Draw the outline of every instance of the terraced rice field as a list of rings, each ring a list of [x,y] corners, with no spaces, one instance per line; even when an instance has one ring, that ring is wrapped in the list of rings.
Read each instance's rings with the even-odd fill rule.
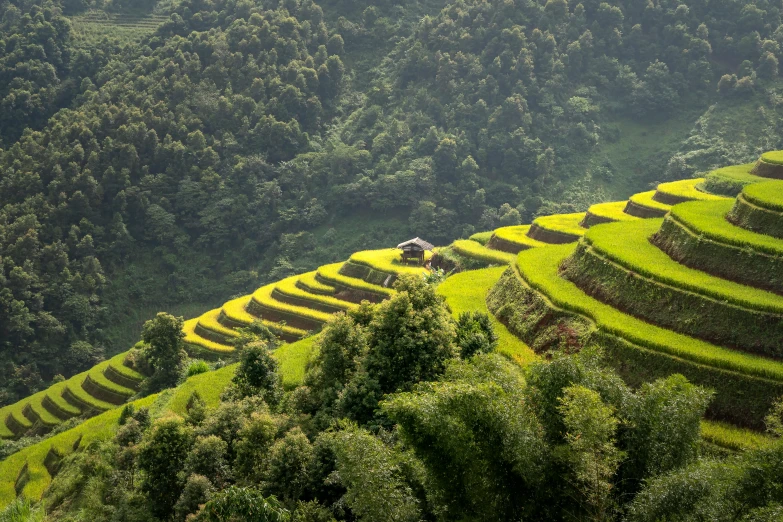
[[[234,299],[226,303],[220,308],[209,311],[198,318],[186,322],[184,330],[186,343],[194,353],[207,357],[232,357],[234,349],[230,341],[239,335],[236,329],[260,321],[287,341],[295,341],[319,330],[332,314],[356,308],[363,298],[378,302],[393,295],[394,291],[388,284],[401,274],[424,274],[428,271],[424,267],[400,263],[400,251],[396,249],[381,250],[357,252],[346,262],[322,266],[316,271],[290,277],[257,289],[253,294]],[[431,253],[427,253],[426,259],[431,258]]]
[[[654,243],[676,261],[689,267],[707,272],[716,276],[759,288],[783,294],[783,242],[776,238],[737,227],[725,219],[735,203],[731,200],[710,202],[690,202],[675,206],[664,221],[660,231],[655,234]]]
[[[71,429],[15,453],[0,463],[0,511],[18,496],[38,501],[51,481],[59,460],[70,453],[86,446],[93,442],[110,438],[116,433],[122,407],[113,407],[112,409],[94,417]],[[230,365],[221,369],[194,376],[168,394],[152,395],[131,403],[137,408],[148,407],[160,417],[170,414],[185,415],[188,403],[195,392],[210,409],[218,405],[221,395],[233,376],[237,365]],[[316,338],[312,337],[295,343],[284,345],[272,354],[278,361],[285,388],[291,389],[303,383],[306,365],[312,356]]]
[[[639,218],[625,213],[625,209],[627,205],[627,201],[614,202],[602,203],[593,205],[589,208],[584,219],[581,224],[584,227],[588,228],[593,225],[619,221],[631,221]]]
[[[656,190],[636,194],[626,202],[600,203],[584,213],[540,217],[534,223],[479,233],[450,245],[454,252],[489,268],[452,275],[439,287],[454,315],[470,310],[502,312],[501,319],[491,317],[500,339],[498,351],[523,365],[537,357],[531,347],[549,346],[539,338],[573,325],[582,334],[576,342],[601,345],[608,360],[631,386],[677,372],[717,393],[702,425],[703,440],[731,451],[767,445],[766,436],[743,428],[761,429],[770,404],[783,393],[783,303],[783,240],[768,232],[783,229],[783,182],[763,183],[751,164],[715,170],[704,178],[663,184]],[[289,342],[276,350],[286,389],[302,384],[306,366],[317,346],[317,331],[334,313],[355,308],[362,298],[377,302],[394,295],[393,282],[401,273],[425,274],[425,268],[401,264],[397,249],[358,252],[345,262],[324,265],[317,270],[270,284],[184,323],[185,342],[193,355],[230,358],[236,354],[231,343],[239,328],[259,320]],[[133,397],[143,376],[125,364],[125,353],[15,404],[0,409],[0,438],[47,431],[69,418],[99,414],[74,428],[15,454],[0,463],[0,508],[19,494],[37,500],[51,479],[50,467],[71,450],[114,433],[121,404]],[[192,393],[197,390],[208,403],[215,405],[233,370],[229,367],[192,378],[170,395],[144,398],[138,405],[164,401],[159,410],[182,414]],[[764,234],[737,217],[741,205],[765,211]],[[736,201],[721,196],[740,194]],[[521,332],[518,325],[535,325]]]
[[[532,225],[519,225],[499,228],[495,230],[487,245],[489,248],[515,254],[523,250],[546,245],[546,243],[531,238],[528,234]]]
[[[658,184],[653,198],[657,201],[671,205],[688,201],[708,201],[725,199],[725,197],[704,192],[698,188],[706,180],[703,178],[698,178]]]
[[[723,167],[707,173],[704,182],[698,187],[703,191],[723,196],[736,197],[746,185],[762,181],[765,179],[751,173],[755,163]]]
[[[151,14],[112,13],[94,10],[77,16],[69,17],[72,28],[72,35],[75,46],[84,48],[91,47],[105,38],[117,41],[121,44],[136,43],[155,32],[159,26],[169,20],[168,16]]]
[[[124,364],[127,353],[123,353],[65,381],[56,384],[23,400],[0,409],[0,438],[11,438],[20,436],[28,432],[44,433],[67,419],[111,409],[124,402],[136,393],[138,387],[144,376]]]

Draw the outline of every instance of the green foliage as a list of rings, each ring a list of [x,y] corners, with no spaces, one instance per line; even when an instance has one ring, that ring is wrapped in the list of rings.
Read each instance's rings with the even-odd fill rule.
[[[183,348],[183,326],[184,322],[182,318],[176,318],[164,312],[159,312],[155,318],[146,322],[142,332],[142,339],[145,344],[142,355],[154,372],[145,382],[145,387],[151,391],[156,391],[173,386],[178,382],[187,356]]]
[[[211,368],[207,362],[202,360],[197,360],[190,363],[187,368],[186,377],[192,377],[192,376],[208,372]]]
[[[352,378],[358,367],[360,359],[365,355],[368,349],[367,331],[355,322],[351,315],[338,314],[334,319],[330,321],[316,342],[316,353],[306,377],[306,382],[320,407],[329,409],[333,407],[346,383]]]
[[[488,353],[494,351],[498,343],[498,337],[495,333],[488,314],[480,312],[462,312],[457,319],[457,324],[456,343],[460,350],[460,357],[467,358],[479,353]]]
[[[623,415],[630,427],[623,430],[621,436],[624,446],[628,448],[628,457],[623,464],[622,473],[627,481],[626,488],[633,489],[632,483],[637,483],[645,478],[659,475],[680,468],[693,461],[697,457],[700,434],[699,421],[704,414],[711,399],[712,392],[691,384],[681,375],[674,374],[669,378],[643,384],[631,401],[623,406]]]
[[[565,439],[567,446],[565,457],[572,465],[581,503],[586,512],[589,520],[605,520],[610,517],[613,485],[611,481],[625,455],[616,446],[615,434],[619,424],[613,408],[604,404],[599,394],[592,390],[579,386],[564,388],[558,409],[566,429]]]
[[[352,426],[333,435],[333,445],[341,482],[348,488],[344,500],[361,521],[388,520],[398,522],[415,522],[421,519],[420,502],[405,479],[406,457],[396,449],[388,447],[380,440],[364,430]]]
[[[535,496],[535,489],[542,479],[544,447],[540,425],[523,399],[519,371],[510,363],[497,363],[493,368],[498,379],[496,384],[477,372],[443,382],[419,385],[412,393],[394,395],[382,404],[384,410],[400,427],[403,438],[414,449],[432,477],[434,493],[450,517],[468,517],[474,520],[506,520],[519,518],[526,500]]]
[[[209,479],[210,483],[219,488],[224,486],[232,478],[228,461],[228,446],[226,442],[215,435],[197,436],[184,461],[183,470],[185,475],[189,477],[195,475],[203,476]],[[182,494],[186,494],[184,488]]]
[[[18,499],[5,507],[0,513],[0,522],[43,522],[45,515],[45,511],[41,505],[37,506],[31,501],[24,499]]]
[[[308,469],[314,454],[313,448],[306,435],[298,427],[291,430],[269,447],[263,475],[264,479],[264,489],[283,501],[288,505],[294,505],[302,498],[305,488],[309,485],[310,479]]]
[[[240,362],[232,381],[240,397],[258,395],[271,405],[275,405],[279,402],[282,392],[281,380],[278,371],[278,362],[273,358],[266,342],[257,339],[243,347],[240,356]]]
[[[175,505],[175,510],[174,519],[180,522],[184,522],[188,515],[198,512],[200,507],[210,500],[214,491],[214,487],[210,481],[205,476],[193,474],[189,476],[183,490],[182,494]]]
[[[144,481],[141,487],[149,500],[151,510],[157,517],[164,518],[170,516],[173,512],[176,503],[183,491],[184,484],[178,473],[185,463],[192,445],[192,435],[181,419],[174,417],[159,420],[153,427],[152,431],[141,447],[138,458],[138,465],[144,474]]]
[[[673,520],[713,520],[717,521],[740,520],[774,520],[779,518],[781,513],[780,474],[783,452],[783,447],[779,442],[769,447],[747,453],[738,458],[725,461],[703,460],[669,474],[651,480],[630,505],[628,519],[633,521]]]
[[[407,275],[400,277],[395,284],[397,295],[377,306],[368,328],[368,342],[370,349],[364,362],[364,367],[369,374],[378,380],[381,390],[385,393],[408,388],[418,381],[432,380],[443,371],[447,359],[454,356],[454,345],[455,329],[454,324],[441,296],[437,295],[435,289],[418,277]]]
[[[237,522],[241,521],[254,522],[285,522],[290,520],[290,513],[278,503],[274,497],[265,497],[255,488],[232,486],[216,494],[207,502],[197,520],[212,522]]]

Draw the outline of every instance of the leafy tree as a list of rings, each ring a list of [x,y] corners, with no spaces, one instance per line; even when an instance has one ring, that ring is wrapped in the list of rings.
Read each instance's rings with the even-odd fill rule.
[[[382,403],[383,409],[400,427],[402,437],[423,462],[431,479],[432,493],[450,518],[468,517],[473,520],[514,520],[536,508],[525,504],[538,496],[537,490],[542,484],[546,450],[539,422],[523,399],[520,384],[522,378],[517,368],[501,359],[493,359],[482,367],[473,367],[463,363],[450,367],[446,382],[420,384],[413,392],[394,395]]]
[[[285,436],[274,443],[270,448],[266,459],[264,475],[264,490],[269,493],[281,499],[288,505],[295,506],[297,501],[301,499],[305,489],[309,482],[309,469],[313,456],[313,448],[305,434],[298,428],[292,428]]]
[[[370,348],[364,360],[364,367],[369,375],[377,380],[383,393],[409,388],[416,382],[435,379],[445,368],[446,361],[455,355],[454,343],[455,333],[454,323],[442,297],[437,294],[432,286],[428,285],[419,277],[405,275],[395,282],[396,296],[377,306],[373,318],[368,327],[368,343]]]
[[[208,502],[213,494],[215,489],[211,482],[205,476],[194,474],[188,477],[181,495],[174,507],[174,519],[179,522],[183,522],[187,519],[188,515],[198,513],[200,506]]]
[[[290,512],[281,506],[274,497],[265,498],[258,489],[232,486],[214,495],[197,517],[196,521],[219,522],[287,522],[290,518]]]
[[[214,435],[208,435],[196,438],[185,460],[183,470],[186,475],[199,475],[207,478],[215,486],[219,488],[223,486],[231,477],[229,464],[227,460],[228,446],[225,441]]]
[[[184,322],[182,318],[178,318],[160,311],[155,318],[145,322],[142,332],[142,339],[145,344],[142,355],[154,372],[145,382],[146,389],[151,392],[176,385],[182,373],[187,356],[184,350],[183,340],[184,334],[182,330]]]
[[[464,312],[460,314],[457,323],[457,328],[456,343],[460,350],[460,355],[463,359],[468,358],[478,353],[488,353],[494,350],[497,345],[498,338],[494,331],[492,324],[488,315],[481,312]]]
[[[305,381],[318,401],[320,408],[330,409],[337,400],[342,389],[355,373],[361,358],[367,353],[367,334],[364,327],[357,323],[352,314],[339,314],[326,325],[317,341],[317,352],[308,370]]]
[[[406,481],[403,469],[405,457],[368,432],[355,427],[350,427],[333,435],[333,445],[341,481],[347,488],[345,501],[360,521],[386,520],[415,522],[421,519],[420,503],[410,486]]]
[[[599,394],[589,389],[579,386],[565,388],[559,407],[567,431],[565,439],[567,445],[566,458],[570,463],[574,472],[575,488],[580,493],[580,500],[589,520],[609,520],[612,514],[611,509],[613,487],[612,480],[624,455],[616,446],[615,434],[620,421],[614,415],[613,408],[604,404]]]
[[[167,518],[173,514],[174,507],[183,492],[184,482],[180,475],[192,444],[192,433],[180,418],[164,418],[156,423],[148,437],[143,441],[138,458],[138,465],[143,474],[141,489],[148,498],[152,512],[159,518]]]
[[[272,357],[266,341],[255,341],[244,346],[240,354],[240,364],[232,381],[240,397],[244,397],[252,395],[258,395],[271,405],[276,405],[280,400],[282,393],[281,379],[278,370],[278,362]]]

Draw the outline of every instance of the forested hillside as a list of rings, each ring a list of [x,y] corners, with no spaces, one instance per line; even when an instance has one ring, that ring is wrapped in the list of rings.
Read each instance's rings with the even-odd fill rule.
[[[386,3],[228,0],[169,2],[2,0],[0,6],[0,315],[1,405],[47,386],[58,374],[68,378],[104,357],[125,350],[137,338],[141,321],[163,307],[214,306],[232,296],[363,248],[393,245],[410,234],[442,243],[501,225],[515,225],[542,214],[583,210],[592,203],[641,190],[650,182],[681,178],[717,165],[754,159],[760,148],[779,148],[777,72],[781,52],[780,7],[764,1],[687,2],[441,1]],[[111,13],[110,22],[154,13],[162,23],[153,31],[139,28],[137,37],[113,38],[111,28],[91,41],[81,28],[94,12]]]

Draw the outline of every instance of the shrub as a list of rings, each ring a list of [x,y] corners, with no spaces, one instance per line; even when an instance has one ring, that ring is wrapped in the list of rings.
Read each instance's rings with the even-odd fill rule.
[[[498,337],[495,333],[489,317],[486,313],[478,312],[464,312],[459,315],[457,322],[457,330],[456,343],[460,350],[460,356],[463,358],[468,358],[478,353],[487,353],[492,351],[497,347]]]
[[[187,369],[186,376],[189,377],[210,371],[210,365],[205,361],[201,360],[197,360],[191,363],[190,363]]]

